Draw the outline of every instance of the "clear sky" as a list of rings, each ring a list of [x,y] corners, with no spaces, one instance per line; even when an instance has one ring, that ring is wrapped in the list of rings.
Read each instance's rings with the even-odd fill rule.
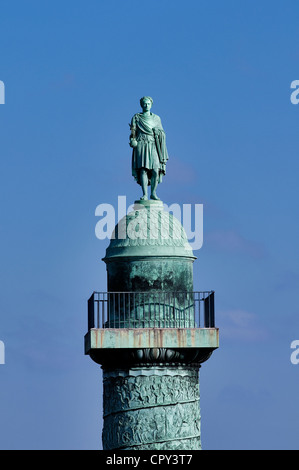
[[[125,195],[129,205],[141,194],[131,175],[128,122],[139,109],[139,97],[150,94],[154,100],[153,112],[161,116],[166,133],[169,158],[166,176],[158,192],[165,203],[204,204],[204,242],[194,266],[194,290],[216,290],[216,323],[220,330],[220,347],[201,369],[202,444],[204,449],[299,449],[298,426],[299,365],[291,364],[291,341],[299,339],[299,283],[298,152],[299,106],[290,102],[292,80],[299,80],[299,5],[297,0],[255,2],[244,0],[129,1],[73,0],[2,0],[0,6],[0,79],[5,85],[5,104],[0,106],[1,229],[0,234],[0,339],[5,345],[5,364],[0,366],[0,449],[99,449],[102,419],[101,369],[84,355],[83,337],[87,329],[86,301],[92,291],[106,291],[106,269],[102,261],[108,242],[95,237],[95,208],[102,203],[116,204],[118,195]]]

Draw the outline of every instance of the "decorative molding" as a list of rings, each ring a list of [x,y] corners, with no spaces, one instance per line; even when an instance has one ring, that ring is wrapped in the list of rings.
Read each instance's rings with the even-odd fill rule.
[[[175,349],[165,348],[146,348],[138,349],[134,348],[126,349],[113,349],[115,348],[103,350],[99,349],[91,349],[89,352],[91,359],[105,368],[114,367],[120,367],[124,366],[129,367],[145,367],[153,365],[167,366],[184,365],[190,365],[199,367],[201,363],[202,363],[209,359],[213,351],[211,348],[179,348]]]

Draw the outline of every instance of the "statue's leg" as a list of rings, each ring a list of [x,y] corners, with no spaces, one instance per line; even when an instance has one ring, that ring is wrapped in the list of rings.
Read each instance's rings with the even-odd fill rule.
[[[148,199],[147,195],[147,191],[148,181],[147,171],[143,169],[141,169],[140,172],[140,181],[143,195],[141,199],[142,200],[146,200]]]
[[[159,178],[159,170],[154,169],[152,170],[151,187],[151,199],[156,200],[160,200],[157,195],[156,192],[157,187]]]

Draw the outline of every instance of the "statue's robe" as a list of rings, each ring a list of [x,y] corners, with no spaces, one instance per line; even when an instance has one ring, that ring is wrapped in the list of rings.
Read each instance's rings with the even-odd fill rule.
[[[140,169],[147,169],[149,179],[148,184],[150,184],[151,172],[154,169],[158,171],[159,177],[159,184],[162,180],[162,176],[166,174],[166,162],[168,159],[168,154],[166,146],[166,140],[165,133],[163,129],[160,117],[152,113],[149,115],[145,115],[141,113],[138,113],[133,116],[130,127],[133,134],[137,141],[137,147],[133,148],[132,159],[132,174],[138,183],[140,184]]]

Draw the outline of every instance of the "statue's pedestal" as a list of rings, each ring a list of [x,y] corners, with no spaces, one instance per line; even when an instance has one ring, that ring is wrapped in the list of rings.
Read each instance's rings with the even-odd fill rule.
[[[137,450],[197,450],[201,449],[199,393],[199,369],[202,363],[207,360],[218,346],[218,333],[213,321],[207,323],[211,315],[205,314],[204,328],[200,327],[200,312],[196,313],[196,308],[202,304],[210,313],[209,306],[213,300],[199,298],[193,291],[193,263],[195,258],[182,225],[175,217],[164,210],[162,201],[135,201],[134,210],[120,221],[115,229],[105,256],[108,289],[104,300],[95,301],[99,321],[101,308],[104,312],[102,323],[93,328],[93,319],[90,329],[85,338],[85,352],[97,363],[102,365],[103,372],[104,404],[103,449],[108,450],[116,449]],[[92,315],[95,311],[91,301]]]

